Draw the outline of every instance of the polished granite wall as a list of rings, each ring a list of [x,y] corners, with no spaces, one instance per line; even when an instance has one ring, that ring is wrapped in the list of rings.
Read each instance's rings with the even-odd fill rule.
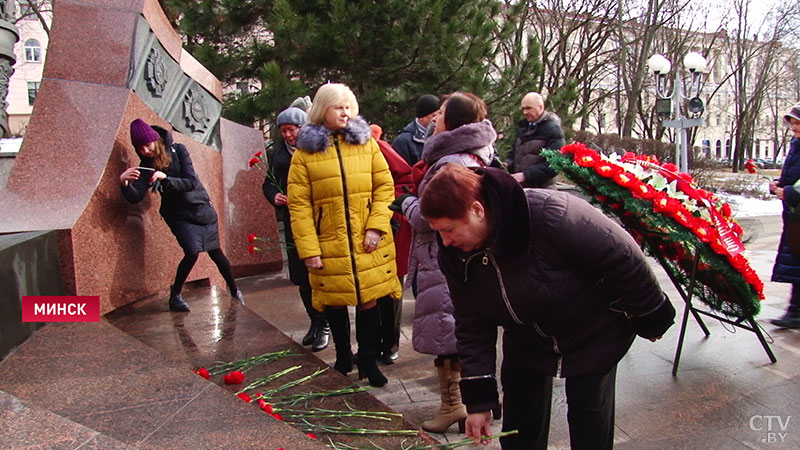
[[[22,295],[41,295],[46,292],[53,296],[61,294],[60,280],[58,274],[58,252],[56,232],[32,232],[28,233],[18,233],[0,236],[0,361],[4,358],[12,349],[26,340],[37,329],[44,324],[22,322]]]
[[[132,206],[121,197],[118,176],[126,167],[139,163],[130,141],[129,124],[135,117],[168,128],[173,128],[128,87],[135,26],[144,17],[158,42],[191,78],[218,101],[223,94],[219,81],[182,49],[179,36],[171,29],[156,0],[62,0],[56,2],[50,43],[43,80],[26,137],[0,196],[0,233],[57,230],[62,288],[66,295],[100,295],[101,315],[129,302],[153,294],[163,295],[170,285],[182,252],[158,213],[159,199],[155,196]],[[261,176],[246,166],[250,155],[263,148],[263,138],[259,131],[220,119],[221,152],[185,135],[174,132],[175,141],[187,146],[198,174],[220,216],[220,238],[238,277],[281,268],[280,252],[247,253],[246,235],[250,233],[277,238],[274,211],[260,193]],[[210,259],[202,255],[189,277],[189,281],[209,282],[224,287],[224,283]]]

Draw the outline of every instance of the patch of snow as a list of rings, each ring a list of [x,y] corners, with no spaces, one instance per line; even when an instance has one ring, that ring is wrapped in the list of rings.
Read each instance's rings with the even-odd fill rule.
[[[783,207],[782,201],[776,198],[762,199],[737,195],[732,195],[720,192],[716,194],[722,200],[730,204],[735,218],[758,216],[766,216],[781,215]]]

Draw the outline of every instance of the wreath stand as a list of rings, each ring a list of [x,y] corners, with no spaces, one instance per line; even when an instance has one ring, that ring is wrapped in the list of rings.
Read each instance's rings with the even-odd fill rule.
[[[673,376],[677,375],[681,352],[682,351],[689,314],[693,316],[704,333],[706,337],[710,336],[710,332],[703,321],[701,315],[706,316],[754,333],[757,337],[772,363],[778,362],[757,323],[752,316],[735,320],[704,310],[696,308],[692,303],[697,268],[699,261],[699,254],[695,255],[688,288],[685,292],[676,278],[672,273],[667,263],[661,254],[657,254],[657,258],[685,303],[684,312],[676,351],[672,371]]]

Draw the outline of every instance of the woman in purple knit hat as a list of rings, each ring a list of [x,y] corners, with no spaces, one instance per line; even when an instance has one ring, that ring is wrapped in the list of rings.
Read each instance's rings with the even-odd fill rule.
[[[140,158],[139,166],[126,169],[120,176],[122,194],[132,204],[142,200],[149,191],[161,193],[161,205],[159,211],[183,250],[185,255],[178,266],[168,303],[170,310],[178,312],[189,312],[189,307],[180,294],[183,285],[197,259],[200,252],[207,252],[225,280],[232,296],[244,304],[243,294],[237,287],[229,261],[220,248],[217,215],[212,205],[208,194],[195,173],[188,151],[184,145],[173,142],[171,133],[164,128],[149,125],[141,119],[135,119],[130,125],[131,142]]]

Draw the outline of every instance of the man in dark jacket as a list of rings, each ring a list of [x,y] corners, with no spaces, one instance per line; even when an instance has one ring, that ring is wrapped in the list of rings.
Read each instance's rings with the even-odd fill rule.
[[[392,141],[391,145],[397,153],[401,155],[411,167],[421,158],[428,127],[439,113],[439,98],[431,94],[427,94],[420,97],[417,101],[415,108],[415,119],[399,132],[397,137]]]
[[[544,101],[541,95],[535,92],[530,92],[523,97],[521,104],[524,119],[519,122],[519,126],[514,144],[506,160],[509,172],[513,174],[514,178],[525,187],[552,187],[555,183],[554,177],[556,173],[540,154],[542,149],[550,149],[557,150],[565,145],[565,138],[560,119],[556,114],[545,111]]]
[[[492,168],[469,169],[448,164],[431,179],[421,197],[421,211],[439,235],[439,263],[448,283],[454,306],[458,350],[462,368],[461,393],[469,414],[465,432],[478,443],[482,435],[490,435],[491,411],[499,405],[495,373],[497,326],[504,327],[502,368],[504,431],[519,430],[518,434],[500,438],[502,449],[547,449],[553,376],[565,377],[571,449],[609,449],[613,447],[615,382],[616,368],[637,335],[656,341],[673,323],[675,312],[637,244],[622,228],[579,197],[553,190],[525,189],[504,171]]]

